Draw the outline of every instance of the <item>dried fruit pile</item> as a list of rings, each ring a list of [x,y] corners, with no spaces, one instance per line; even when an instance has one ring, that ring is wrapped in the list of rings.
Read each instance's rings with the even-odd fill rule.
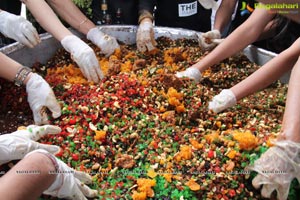
[[[151,54],[140,54],[134,46],[122,45],[120,50],[108,58],[103,57],[95,47],[100,64],[107,78],[98,84],[89,84],[82,76],[79,70],[66,52],[61,49],[46,65],[47,71],[45,78],[52,87],[62,106],[62,116],[58,119],[51,119],[52,124],[62,127],[61,135],[45,137],[41,142],[59,145],[63,149],[56,155],[75,169],[90,173],[94,179],[93,187],[99,190],[99,199],[242,199],[261,199],[260,193],[251,186],[252,174],[244,171],[244,167],[253,162],[269,147],[270,141],[279,131],[284,109],[287,87],[277,82],[264,90],[241,100],[238,105],[219,114],[214,114],[207,110],[208,102],[224,88],[228,88],[242,80],[258,68],[243,55],[232,57],[206,71],[202,82],[198,84],[186,79],[178,79],[171,75],[190,66],[205,55],[195,41],[183,39],[173,41],[167,38],[158,38],[158,50]],[[290,193],[291,198],[295,193],[294,188]]]

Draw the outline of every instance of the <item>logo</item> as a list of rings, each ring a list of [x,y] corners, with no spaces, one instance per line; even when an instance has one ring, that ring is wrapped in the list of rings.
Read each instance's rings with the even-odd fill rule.
[[[254,10],[254,8],[253,8],[248,4],[244,1],[243,0],[242,5],[240,11],[241,11],[240,14],[242,16],[246,15],[250,15]]]
[[[255,9],[263,9],[267,10],[271,13],[286,14],[298,14],[299,12],[299,7],[300,9],[299,3],[273,3],[267,4],[255,3],[253,9],[247,2],[243,1],[242,4],[240,11],[241,16],[247,15],[251,14],[254,10]]]

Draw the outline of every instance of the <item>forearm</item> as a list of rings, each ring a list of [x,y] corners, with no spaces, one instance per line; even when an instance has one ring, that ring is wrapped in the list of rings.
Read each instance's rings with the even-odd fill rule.
[[[86,35],[90,29],[95,27],[95,24],[85,16],[75,4],[70,0],[48,0],[48,2],[59,15],[68,23],[74,28],[76,29],[80,32]]]
[[[236,0],[222,0],[221,4],[216,13],[214,27],[213,29],[219,30],[222,33],[227,25],[231,22],[231,17],[234,11],[236,3]]]
[[[18,71],[22,66],[21,64],[17,62],[0,52],[0,77],[4,78],[5,79],[10,81],[14,81],[14,79]],[[24,81],[25,85],[28,80],[30,76],[30,73]]]
[[[283,119],[282,130],[283,138],[286,139],[291,140],[295,142],[300,142],[300,103],[299,98],[300,100],[300,94],[299,90],[300,86],[300,57],[298,57],[298,59],[292,71],[290,78],[287,96],[286,105]],[[298,44],[299,46],[300,42],[298,39]]]
[[[279,79],[281,76],[292,68],[296,62],[300,53],[300,48],[298,43],[300,43],[300,39],[298,39],[292,46],[274,58],[244,80],[231,88],[232,92],[236,95],[237,100],[243,99],[242,98],[260,90],[265,88],[275,81]]]
[[[218,63],[226,58],[231,56],[244,49],[248,45],[255,41],[263,30],[266,25],[273,17],[273,15],[269,14],[266,10],[258,9],[250,16],[250,18],[239,27],[231,34],[219,45],[211,52],[205,57],[193,66],[198,68],[201,73],[213,65]]]
[[[72,35],[72,34],[61,22],[47,3],[43,0],[22,0],[26,5],[26,6],[30,11],[33,15],[37,21],[45,30],[53,35],[57,40],[61,41],[64,37],[68,35]]]
[[[48,173],[51,171],[55,171],[55,168],[50,159],[44,155],[39,153],[35,153],[30,155],[17,163],[17,164],[0,179],[0,194],[7,199],[13,200],[26,199],[31,200],[35,200],[39,198],[43,191],[49,188],[56,178],[56,174]]]

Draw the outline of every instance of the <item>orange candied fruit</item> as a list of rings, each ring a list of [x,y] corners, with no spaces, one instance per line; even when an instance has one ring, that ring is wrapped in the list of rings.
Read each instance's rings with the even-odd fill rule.
[[[179,162],[179,161],[184,160],[188,160],[192,158],[192,149],[191,147],[187,145],[184,145],[180,147],[180,152],[175,155],[174,158],[175,160]]]
[[[192,191],[196,191],[200,190],[200,186],[194,179],[190,179],[189,181],[184,184],[189,187]]]
[[[153,187],[156,185],[156,181],[151,179],[141,178],[139,179],[137,179],[137,186],[138,184],[137,192],[135,191],[132,196],[133,199],[144,198],[144,192],[146,195],[145,200],[147,196],[148,197],[154,197],[154,192],[152,188]]]
[[[101,131],[103,130],[97,131],[98,130],[95,131],[96,135],[94,137],[95,140],[104,140],[106,137],[106,131]]]
[[[237,141],[238,141],[240,149],[246,150],[250,150],[256,148],[258,144],[258,139],[252,134],[250,130],[243,131],[235,130],[232,134],[234,139]]]
[[[73,64],[68,64],[70,65],[65,65],[62,67],[53,68],[49,68],[47,71],[47,76],[54,76],[58,79],[62,80],[68,83],[75,84],[87,84],[88,82],[86,78],[83,75],[80,69]]]
[[[133,191],[132,198],[134,200],[146,200],[147,198],[146,192],[141,192]]]
[[[213,143],[215,140],[219,139],[219,133],[220,132],[216,131],[210,134],[205,135],[204,137],[209,144]]]

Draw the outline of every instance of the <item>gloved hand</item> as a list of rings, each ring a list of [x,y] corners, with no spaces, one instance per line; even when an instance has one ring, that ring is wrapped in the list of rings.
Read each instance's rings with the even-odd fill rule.
[[[192,79],[197,83],[200,82],[202,77],[201,78],[201,74],[200,72],[197,68],[193,67],[191,67],[187,68],[185,71],[177,72],[175,75],[176,77],[181,78],[186,77]]]
[[[149,51],[149,52],[155,49],[155,47],[157,44],[154,37],[154,33],[153,26],[152,22],[143,20],[140,24],[137,31],[137,36],[136,41],[137,47],[140,52],[144,52]]]
[[[199,34],[198,33],[198,38],[199,46],[205,49],[206,50],[210,50],[212,49],[223,41],[223,39],[221,39],[221,35],[219,31],[217,30],[213,30],[205,33]]]
[[[37,45],[40,41],[40,39],[38,34],[36,30],[31,23],[24,18],[23,17],[12,14],[5,11],[1,11],[0,14],[0,32],[7,37],[11,38],[31,48],[32,48]]]
[[[29,78],[28,82],[26,84],[26,89],[28,97],[28,101],[31,109],[33,113],[35,124],[39,125],[42,124],[47,124],[48,122],[48,118],[47,114],[44,109],[44,107],[47,107],[52,113],[53,118],[58,118],[61,114],[61,109],[51,88],[47,82],[39,75],[35,73],[32,73]]]
[[[57,134],[61,132],[61,130],[58,126],[46,125],[42,126],[30,125],[24,130],[19,130],[9,134],[0,135],[0,165],[8,162],[12,160],[16,160],[21,159],[28,153],[36,149],[44,149],[53,154],[57,153],[61,149],[57,146],[53,145],[49,145],[43,144],[36,142],[38,140],[42,137],[48,134]]]
[[[221,91],[221,93],[213,97],[213,99],[210,103],[209,101],[209,110],[213,110],[216,113],[218,113],[226,109],[235,105],[236,105],[237,101],[235,96],[231,90],[229,89],[225,89]]]
[[[49,188],[43,192],[44,194],[49,195],[60,198],[79,200],[86,200],[87,198],[85,197],[93,198],[97,196],[98,194],[97,190],[93,190],[91,189],[87,186],[84,184],[88,184],[92,183],[92,179],[91,176],[83,172],[77,171],[73,169],[68,166],[63,162],[54,156],[50,154],[46,151],[42,149],[38,149],[26,155],[27,156],[33,153],[37,153],[48,154],[48,156],[51,156],[54,161],[57,168],[57,175],[55,180]]]
[[[61,41],[62,46],[71,54],[72,58],[78,65],[79,66],[82,73],[89,81],[92,81],[96,83],[100,80],[104,78],[104,76],[100,68],[99,63],[94,52],[92,48],[90,47],[75,35],[69,35],[64,38]]]
[[[90,29],[88,33],[87,34],[87,38],[100,48],[102,53],[106,55],[107,57],[114,53],[115,50],[120,48],[120,47],[116,39],[116,38],[113,37],[103,33],[96,27],[91,29]]]
[[[198,0],[199,3],[206,9],[212,9],[217,10],[218,6],[217,2],[214,0]]]
[[[259,159],[255,161],[253,166],[246,167],[246,170],[252,170],[258,172],[257,176],[252,180],[253,186],[258,189],[262,184],[263,186],[261,193],[263,197],[270,198],[271,193],[275,190],[277,191],[277,199],[287,199],[289,191],[290,184],[293,179],[296,178],[300,181],[300,144],[287,140],[283,140],[275,142],[275,146],[270,147]]]

